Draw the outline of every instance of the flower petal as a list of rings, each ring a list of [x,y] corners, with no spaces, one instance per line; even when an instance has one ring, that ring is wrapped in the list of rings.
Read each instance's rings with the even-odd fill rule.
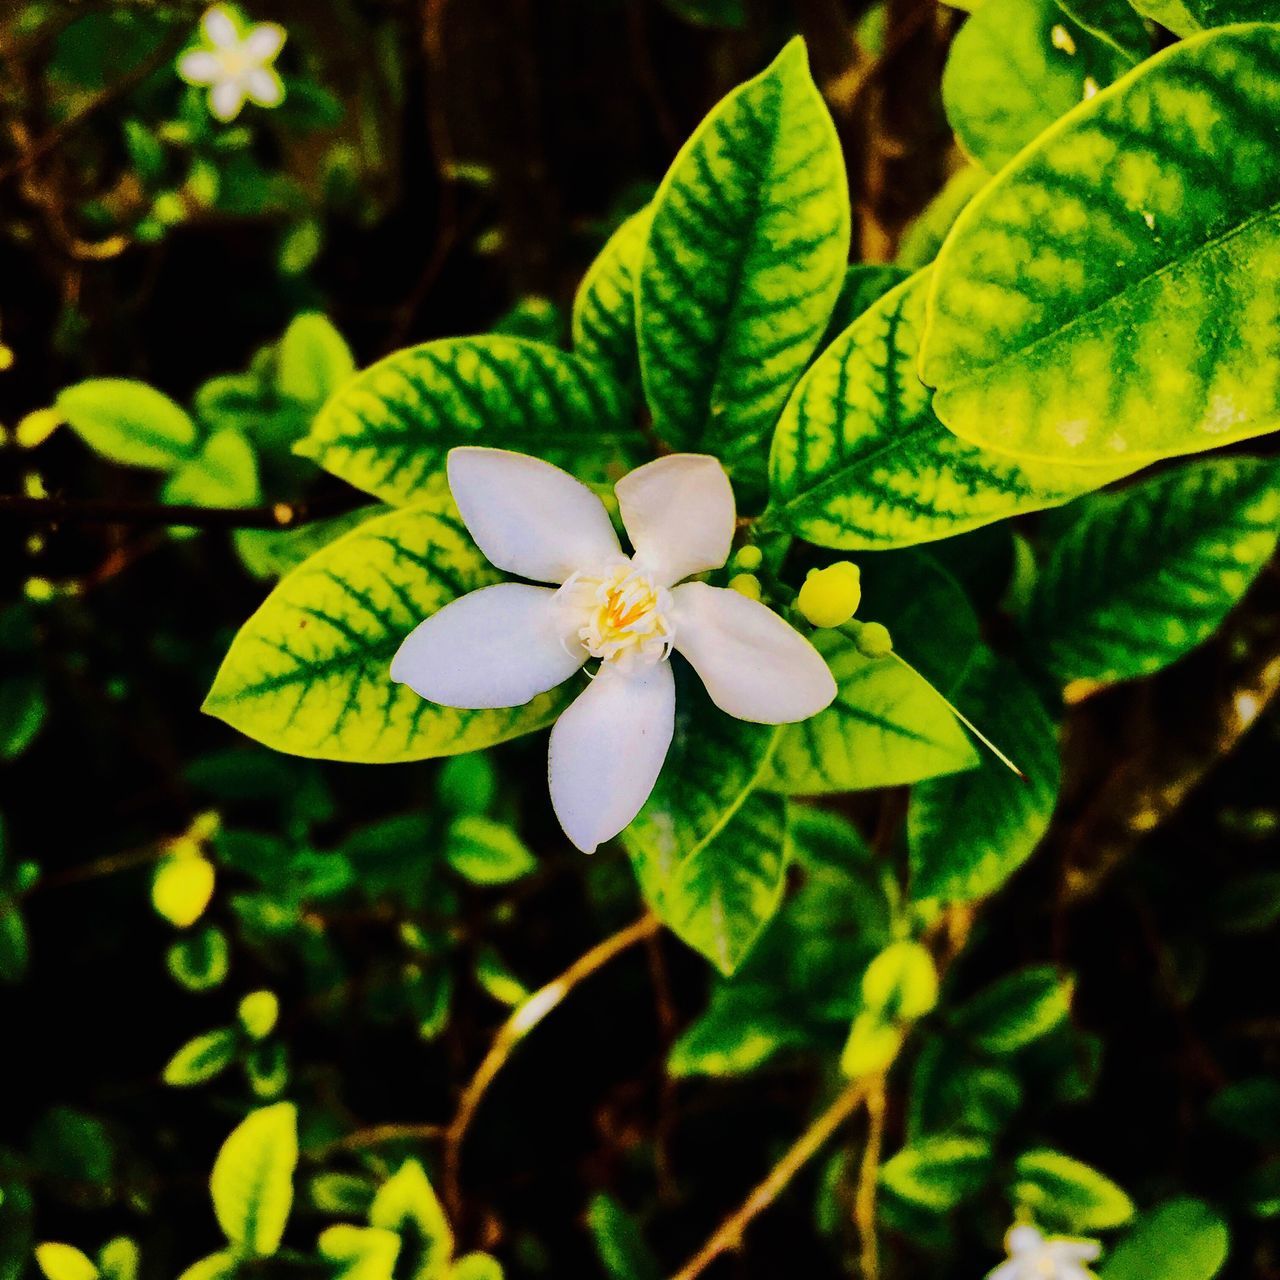
[[[669,747],[674,729],[675,685],[670,663],[664,660],[624,674],[606,663],[587,689],[562,714],[551,732],[549,754],[549,780],[552,804],[564,830],[574,845],[587,854],[623,830],[635,817],[653,789]]]
[[[623,556],[604,504],[591,490],[558,467],[527,455],[492,448],[462,447],[450,450],[447,463],[449,486],[468,530],[485,557],[498,568],[535,581],[561,583],[577,570],[599,567]]]
[[[215,118],[224,123],[231,122],[239,113],[245,100],[245,90],[240,81],[232,79],[215,83],[209,94],[209,106],[211,113]]]
[[[675,647],[689,661],[703,681],[712,700],[727,713],[743,720],[765,723],[788,723],[805,719],[824,709],[836,696],[837,686],[824,660],[811,643],[773,611],[735,591],[687,582],[672,591]]]
[[[1037,1255],[1044,1249],[1045,1238],[1040,1230],[1031,1224],[1023,1223],[1011,1227],[1005,1237],[1006,1251],[1012,1256],[1027,1254]]]
[[[554,590],[522,584],[503,583],[465,594],[426,619],[404,640],[391,665],[391,679],[408,685],[422,697],[445,706],[470,709],[518,706],[563,682],[581,666],[587,655],[578,643],[566,638]]]
[[[987,1274],[986,1280],[1020,1280],[1020,1263],[1015,1259],[1003,1262]]]
[[[663,584],[668,586],[694,574],[721,567],[729,557],[735,526],[735,503],[730,481],[718,459],[708,455],[675,454],[652,461],[627,474],[615,487],[624,525],[636,552],[636,559],[646,565]]]
[[[261,23],[254,26],[242,43],[243,52],[258,62],[267,63],[274,59],[279,53],[285,42],[287,34],[285,28],[275,23]]]
[[[239,44],[239,33],[234,19],[228,7],[218,4],[205,11],[201,24],[205,35],[211,44],[217,48],[229,48]]]
[[[284,85],[279,75],[269,67],[259,67],[248,73],[244,82],[246,96],[257,105],[266,108],[278,106],[284,99]]]
[[[222,63],[218,56],[208,49],[196,49],[186,53],[179,59],[178,66],[179,73],[184,80],[195,85],[210,85],[222,75]]]
[[[1101,1256],[1101,1246],[1099,1242],[1086,1239],[1057,1238],[1047,1241],[1046,1248],[1050,1255],[1056,1262],[1074,1264],[1096,1261]]]

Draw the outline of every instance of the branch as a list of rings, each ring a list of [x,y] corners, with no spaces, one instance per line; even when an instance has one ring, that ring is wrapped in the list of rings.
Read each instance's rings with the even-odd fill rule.
[[[867,1096],[868,1132],[859,1171],[854,1208],[854,1217],[860,1244],[860,1266],[862,1280],[879,1280],[879,1264],[877,1230],[877,1191],[885,1126],[886,1106],[886,1093],[884,1077],[880,1076],[870,1085]]]
[[[551,1012],[581,982],[628,948],[658,933],[662,925],[655,915],[646,914],[631,925],[605,939],[576,960],[559,976],[534,992],[515,1009],[500,1029],[476,1073],[462,1094],[456,1115],[445,1134],[442,1185],[446,1204],[455,1218],[459,1215],[461,1204],[459,1172],[461,1146],[471,1123],[489,1087],[521,1040]]]
[[[337,502],[314,503],[300,502],[283,502],[255,507],[224,507],[101,500],[80,500],[0,495],[0,520],[18,520],[38,524],[97,524],[135,526],[182,526],[203,528],[284,530],[353,510],[365,500],[358,495],[351,495]]]
[[[804,1132],[767,1176],[748,1197],[741,1207],[726,1219],[697,1254],[677,1274],[672,1280],[694,1280],[721,1254],[737,1248],[748,1225],[775,1201],[809,1160],[814,1157],[845,1121],[852,1117],[862,1104],[871,1086],[864,1078],[850,1083]]]

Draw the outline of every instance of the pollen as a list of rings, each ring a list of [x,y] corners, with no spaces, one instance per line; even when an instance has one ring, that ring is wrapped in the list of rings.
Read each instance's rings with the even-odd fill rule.
[[[623,561],[595,573],[578,573],[569,578],[558,591],[565,613],[566,628],[591,656],[626,669],[665,660],[671,652],[675,631],[670,617],[671,593],[630,561]]]

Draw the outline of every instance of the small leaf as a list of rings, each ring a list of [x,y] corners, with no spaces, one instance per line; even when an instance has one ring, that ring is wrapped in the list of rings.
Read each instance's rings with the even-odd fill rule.
[[[734,91],[713,109],[681,150],[654,198],[652,220],[639,280],[639,340],[644,387],[658,435],[672,447],[715,453],[748,493],[763,482],[762,453],[783,403],[824,331],[842,283],[850,241],[850,212],[842,152],[831,118],[810,75],[803,41],[795,38],[763,73]]]
[[[203,709],[266,745],[297,755],[365,762],[403,761],[474,750],[544,726],[555,718],[564,693],[544,694],[517,708],[477,711],[455,710],[430,703],[390,679],[390,662],[404,639],[420,622],[457,596],[500,580],[447,507],[437,500],[362,523],[285,576],[234,639]]]
[[[1119,493],[1092,497],[1074,510],[1075,518],[1054,545],[1038,576],[1023,620],[1034,654],[1062,681],[1109,682],[1151,673],[1167,666],[1210,636],[1274,554],[1280,529],[1280,468],[1273,460],[1232,457],[1208,459],[1179,467]]]
[[[1122,1225],[1133,1216],[1134,1207],[1129,1197],[1120,1187],[1093,1168],[1061,1153],[1046,1148],[1025,1153],[1014,1162],[1018,1182],[1013,1192],[1019,1201],[1028,1205],[1038,1217],[1072,1231],[1092,1231],[1108,1229]]]
[[[86,380],[61,391],[55,405],[70,426],[96,452],[112,462],[167,471],[196,453],[197,428],[187,413],[171,399],[146,384],[132,380],[103,378]]]
[[[983,1052],[1000,1055],[1016,1052],[1058,1027],[1069,1015],[1075,984],[1051,965],[1027,967],[990,985],[960,1008],[955,1015],[957,1025],[973,1044]]]
[[[105,1280],[137,1280],[140,1263],[140,1251],[137,1244],[128,1237],[121,1236],[108,1241],[98,1253],[98,1264]]]
[[[338,1224],[325,1229],[318,1238],[317,1248],[321,1256],[339,1265],[336,1277],[340,1280],[392,1280],[401,1247],[400,1238],[395,1232],[377,1227],[359,1227],[347,1224]]]
[[[151,896],[153,907],[160,916],[179,928],[189,927],[202,915],[211,900],[215,885],[215,868],[211,862],[200,856],[183,853],[167,856],[158,864],[152,879]]]
[[[174,1086],[189,1086],[202,1083],[217,1076],[236,1058],[238,1038],[234,1028],[220,1028],[193,1038],[182,1046],[165,1066],[162,1077],[165,1083]]]
[[[683,1032],[673,1045],[667,1061],[667,1073],[676,1079],[699,1076],[726,1077],[746,1075],[773,1058],[780,1051],[790,1046],[807,1044],[809,1037],[787,1010],[779,1008],[771,993],[745,984],[734,983],[718,989],[710,1007]]]
[[[1164,1203],[1140,1215],[1129,1232],[1113,1249],[1100,1269],[1101,1280],[1211,1280],[1218,1275],[1228,1256],[1230,1236],[1226,1222],[1216,1211],[1199,1200],[1180,1198]]]
[[[575,353],[609,371],[619,385],[629,386],[637,379],[639,359],[636,326],[636,306],[637,278],[650,223],[651,210],[647,207],[632,215],[614,231],[584,276],[575,296],[572,317],[572,334]]]
[[[1218,929],[1224,933],[1243,934],[1260,932],[1274,926],[1280,919],[1280,872],[1259,872],[1232,878],[1225,883],[1216,895],[1211,905],[1211,916]]]
[[[389,508],[381,504],[370,504],[338,516],[312,521],[293,529],[275,530],[241,529],[235,531],[235,546],[242,563],[253,576],[264,579],[278,579],[303,563],[312,555],[372,517],[388,514]]]
[[[503,1280],[504,1276],[503,1268],[496,1258],[488,1254],[477,1252],[473,1252],[458,1259],[449,1272],[449,1280]]]
[[[163,501],[170,504],[215,507],[238,507],[252,505],[260,496],[257,463],[252,447],[237,430],[226,428],[211,434],[195,457],[181,463],[165,483],[162,492]]]
[[[985,1184],[991,1168],[991,1150],[989,1144],[976,1138],[941,1136],[923,1139],[900,1150],[883,1165],[880,1172],[880,1182],[901,1199],[925,1209],[941,1212],[952,1208],[981,1189]]]
[[[487,444],[536,455],[578,471],[587,457],[606,455],[636,435],[626,418],[622,393],[604,370],[542,343],[492,335],[441,340],[405,350],[382,360],[346,383],[327,403],[295,450],[343,480],[395,506],[415,503],[442,492],[446,454],[455,446]]]
[[[225,1251],[212,1254],[194,1263],[183,1272],[178,1280],[231,1280],[239,1273],[239,1260],[233,1251]]]
[[[170,946],[166,956],[167,967],[175,980],[189,990],[202,991],[218,986],[226,977],[229,970],[229,948],[225,934],[217,927],[208,927]]]
[[[35,1255],[38,1266],[47,1280],[98,1280],[100,1273],[93,1261],[79,1249],[65,1243],[47,1242],[36,1246]]]
[[[47,705],[41,682],[34,677],[14,676],[0,680],[0,761],[16,759],[25,752],[41,729],[47,713]]]
[[[786,795],[816,795],[900,785],[973,768],[979,760],[967,736],[941,696],[922,677],[894,657],[868,658],[860,653],[852,640],[840,631],[816,631],[811,639],[825,658],[840,688],[836,699],[827,709],[799,724],[784,726],[762,786]]]
[[[604,1271],[609,1280],[660,1280],[663,1271],[644,1239],[637,1221],[612,1197],[606,1194],[596,1194],[587,1210],[587,1223]]]
[[[277,384],[280,392],[291,398],[317,407],[354,375],[356,366],[350,348],[331,322],[323,314],[311,312],[296,316],[281,338],[277,359]]]
[[[505,824],[479,815],[457,817],[450,826],[445,849],[448,863],[456,872],[474,883],[482,885],[496,885],[509,883],[537,869],[537,860],[513,830]]]
[[[452,1232],[436,1195],[419,1163],[412,1159],[404,1162],[398,1171],[379,1188],[369,1213],[370,1225],[397,1233],[402,1239],[402,1248],[413,1260],[405,1280],[434,1280],[447,1275],[454,1244]]]
[[[214,1165],[210,1185],[216,1217],[230,1243],[254,1255],[266,1258],[278,1250],[293,1202],[292,1178],[298,1159],[296,1107],[289,1103],[281,1103],[252,1112],[232,1133],[221,1147]]]
[[[21,981],[26,974],[30,956],[28,933],[19,905],[0,894],[0,982],[12,984]]]
[[[1110,467],[1203,450],[1273,430],[1280,422],[1280,358],[1271,339],[1280,191],[1280,158],[1270,128],[1280,102],[1280,26],[1258,24],[1205,33],[1169,47],[1068,114],[1016,157],[975,197],[957,222],[935,265],[920,367],[924,381],[935,388],[934,409],[951,430],[975,444],[1026,458]]]

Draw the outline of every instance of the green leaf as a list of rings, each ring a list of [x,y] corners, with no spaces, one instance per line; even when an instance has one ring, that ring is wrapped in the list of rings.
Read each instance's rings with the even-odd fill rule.
[[[1025,625],[1035,655],[1063,682],[1080,679],[1107,683],[1160,670],[1211,636],[1272,556],[1280,533],[1280,468],[1274,460],[1235,457],[1204,460],[1172,470],[1128,490],[1087,500],[1054,546],[1038,577],[1026,612]]]
[[[622,393],[603,370],[541,343],[494,335],[440,340],[404,350],[377,363],[345,384],[327,403],[294,450],[345,481],[397,507],[429,498],[445,486],[445,455],[455,446],[489,444],[538,456],[579,471],[584,456],[599,455],[636,434],[626,421]]]
[[[975,773],[926,781],[912,791],[908,816],[912,898],[918,901],[934,898],[949,902],[968,902],[992,894],[1030,856],[1047,830],[1057,797],[1061,770],[1057,728],[1037,693],[1012,663],[985,652],[965,677],[954,696],[958,707],[1026,774],[1023,780],[984,747]]]
[[[21,981],[26,974],[29,961],[29,943],[25,922],[17,904],[0,895],[0,982],[12,984]]]
[[[1280,872],[1256,872],[1232,878],[1225,883],[1213,898],[1210,908],[1210,916],[1217,929],[1224,933],[1243,934],[1260,932],[1274,926],[1280,919]]]
[[[216,987],[225,979],[229,970],[229,947],[225,934],[217,927],[208,927],[187,938],[180,939],[169,948],[166,957],[166,964],[175,981],[189,990],[202,991]]]
[[[842,153],[832,121],[808,70],[804,43],[793,39],[768,69],[727,96],[704,120],[680,152],[658,190],[639,280],[639,341],[644,387],[658,435],[673,447],[715,453],[747,491],[763,479],[760,459],[781,407],[823,333],[841,286],[849,249],[850,213]]]
[[[1108,466],[1203,450],[1273,430],[1280,419],[1280,359],[1272,340],[1280,195],[1280,159],[1270,126],[1280,102],[1280,26],[1256,25],[1212,32],[1171,46],[1071,112],[1017,157],[966,207],[936,262],[920,374],[936,391],[933,408],[950,429],[971,442],[1024,457]]]
[[[260,493],[256,458],[251,446],[237,430],[227,428],[216,432],[207,439],[196,456],[182,463],[166,481],[162,491],[164,503],[217,507],[249,506],[258,500]]]
[[[1200,1280],[1211,1280],[1218,1275],[1228,1256],[1230,1240],[1227,1224],[1215,1210],[1195,1199],[1179,1198],[1164,1203],[1140,1215],[1130,1231],[1110,1253],[1100,1270],[1102,1280]]]
[[[988,1143],[977,1138],[939,1136],[920,1140],[901,1149],[881,1167],[880,1182],[897,1196],[911,1204],[937,1212],[942,1212],[952,1208],[981,1189],[988,1177],[991,1164],[991,1150]]]
[[[575,296],[572,315],[573,350],[580,356],[607,369],[621,386],[631,385],[637,377],[639,358],[636,327],[636,306],[637,278],[650,223],[651,210],[647,207],[632,215],[614,231],[584,276]]]
[[[140,1251],[137,1244],[129,1237],[122,1236],[111,1239],[98,1251],[98,1266],[106,1280],[137,1280],[140,1263]]]
[[[587,1226],[591,1233],[604,1271],[609,1280],[659,1280],[663,1273],[662,1268],[644,1240],[639,1224],[613,1197],[602,1193],[592,1199],[587,1212]]]
[[[960,213],[973,197],[989,180],[990,174],[980,166],[967,163],[949,176],[942,188],[903,233],[895,262],[909,271],[917,271],[932,263]]]
[[[1269,1147],[1280,1142],[1280,1080],[1274,1076],[1257,1076],[1234,1081],[1220,1089],[1209,1102],[1208,1113],[1214,1122],[1231,1132],[1258,1145]]]
[[[661,0],[666,8],[679,17],[695,26],[727,30],[738,30],[746,24],[745,0]]]
[[[402,1255],[408,1254],[413,1261],[406,1272],[406,1280],[437,1280],[447,1274],[454,1244],[452,1232],[436,1195],[419,1163],[412,1159],[404,1162],[398,1171],[379,1188],[369,1213],[369,1225],[395,1232],[402,1239]]]
[[[919,273],[881,298],[822,353],[795,389],[784,410],[775,435],[770,458],[771,500],[763,524],[785,529],[817,545],[845,549],[902,547],[946,537],[1016,514],[1054,506],[1116,477],[1119,468],[1046,466],[975,448],[948,431],[931,411],[929,393],[915,374],[929,273]]]
[[[902,283],[909,274],[903,267],[887,264],[854,263],[847,268],[842,286],[823,338],[819,344],[818,351],[823,351],[859,317],[887,293]]]
[[[203,709],[264,744],[296,755],[366,762],[402,761],[474,750],[543,727],[553,719],[563,700],[555,691],[511,709],[470,711],[446,708],[428,702],[390,679],[390,663],[401,642],[422,620],[459,595],[502,580],[477,551],[459,521],[438,500],[370,520],[321,550],[283,579],[239,632],[219,671]]]
[[[997,1055],[1014,1053],[1057,1028],[1069,1016],[1075,983],[1050,965],[1028,967],[995,982],[965,1003],[955,1014],[956,1024],[973,1045],[984,1052]]]
[[[959,31],[950,49],[941,84],[946,115],[966,151],[992,172],[1002,167],[1030,141],[1103,85],[1108,84],[1133,64],[1111,45],[1096,38],[1070,18],[1054,0],[984,0]]]
[[[35,1253],[36,1261],[46,1280],[98,1280],[99,1272],[93,1261],[79,1249],[65,1243],[47,1242],[36,1246]]]
[[[504,1280],[503,1268],[496,1258],[488,1254],[477,1252],[473,1252],[458,1259],[449,1272],[449,1280]]]
[[[1152,39],[1144,22],[1134,6],[1126,0],[1057,0],[1059,7],[1072,19],[1092,35],[1108,44],[1130,65],[1134,65],[1151,55]]]
[[[24,753],[40,730],[47,714],[47,706],[41,682],[34,677],[18,675],[0,680],[0,760],[12,760]]]
[[[778,797],[752,791],[714,834],[683,857],[677,852],[680,846],[652,828],[639,835],[633,823],[625,839],[646,901],[668,927],[727,976],[736,971],[780,903],[791,852],[785,801]]]
[[[280,1103],[251,1112],[225,1141],[214,1164],[210,1184],[215,1214],[229,1242],[255,1256],[272,1256],[279,1247],[293,1202],[292,1178],[298,1159],[296,1108],[290,1103]]]
[[[215,1077],[234,1061],[238,1046],[238,1036],[233,1028],[220,1028],[193,1038],[182,1046],[165,1066],[162,1077],[165,1083],[174,1086],[190,1086],[204,1082]]]
[[[446,846],[446,857],[453,870],[474,883],[482,885],[497,885],[509,883],[537,869],[538,861],[509,825],[481,816],[469,815],[456,818],[450,826]]]
[[[324,1230],[318,1238],[317,1248],[322,1257],[338,1265],[337,1280],[392,1280],[402,1244],[396,1232],[374,1227],[359,1227],[348,1224],[337,1224]]]
[[[667,1063],[667,1074],[676,1079],[699,1076],[730,1077],[748,1074],[789,1046],[804,1046],[810,1039],[791,1011],[781,1007],[773,992],[743,983],[733,983],[718,989],[708,1010],[690,1025],[672,1046]]]
[[[1093,1168],[1061,1153],[1046,1149],[1038,1149],[1019,1156],[1015,1162],[1015,1173],[1018,1180],[1013,1192],[1018,1201],[1030,1207],[1038,1218],[1072,1231],[1090,1231],[1105,1230],[1122,1225],[1133,1216],[1134,1206],[1127,1194],[1116,1184]]]
[[[125,379],[89,379],[60,391],[55,405],[70,426],[96,452],[112,462],[167,471],[196,453],[197,428],[187,413],[170,398],[144,383]]]
[[[973,768],[979,760],[967,735],[943,699],[919,674],[893,656],[865,658],[851,639],[839,630],[818,630],[811,638],[830,666],[840,690],[830,707],[801,723],[784,726],[762,786],[786,795],[816,795],[900,785]]]
[[[304,313],[294,318],[281,338],[277,359],[277,387],[284,395],[307,404],[318,406],[354,375],[356,367],[350,348],[328,318],[318,313]]]
[[[233,1251],[220,1251],[199,1260],[186,1269],[178,1280],[230,1280],[239,1273],[239,1260]]]
[[[294,529],[274,530],[241,529],[235,532],[235,547],[243,565],[255,577],[271,580],[280,578],[321,549],[374,516],[388,513],[389,509],[381,504],[368,504],[350,512],[320,520],[311,521]]]

